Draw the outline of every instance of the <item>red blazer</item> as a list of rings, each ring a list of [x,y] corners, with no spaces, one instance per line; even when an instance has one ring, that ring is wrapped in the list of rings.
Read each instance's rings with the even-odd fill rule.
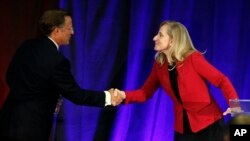
[[[209,90],[206,83],[206,80],[222,90],[223,94],[227,100],[231,99],[238,98],[237,94],[229,79],[223,74],[209,63],[206,60],[200,52],[194,52],[186,58],[183,62],[177,63],[178,80],[178,84],[180,96],[183,103],[182,105],[175,96],[170,83],[168,69],[167,64],[161,65],[155,61],[151,72],[144,84],[140,89],[132,91],[126,91],[126,97],[125,104],[136,102],[143,102],[152,97],[153,94],[159,86],[163,86],[162,87],[172,99],[174,104],[175,127],[175,131],[183,133],[183,109],[187,110],[187,113],[192,132],[197,132],[203,129],[209,125],[222,118],[222,112],[220,108],[216,102],[210,94]]]

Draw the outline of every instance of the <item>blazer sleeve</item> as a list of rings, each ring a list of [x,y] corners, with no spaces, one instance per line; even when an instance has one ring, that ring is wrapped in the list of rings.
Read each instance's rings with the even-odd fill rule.
[[[193,66],[197,73],[207,80],[212,84],[221,89],[223,94],[227,100],[227,103],[229,99],[233,99],[238,98],[237,92],[236,91],[227,76],[226,76],[209,63],[203,56],[202,54],[196,52],[192,57],[192,62]]]
[[[62,95],[69,100],[76,104],[81,105],[93,106],[104,107],[105,103],[105,95],[104,91],[95,91],[91,90],[81,89],[74,79],[74,78],[71,73],[70,65],[69,61],[65,58],[61,59],[56,67],[53,75],[52,74],[53,79],[53,83],[60,93]]]
[[[156,70],[157,65],[155,62],[154,64],[150,74],[145,82],[141,88],[136,90],[130,91],[125,91],[126,95],[125,105],[126,104],[134,102],[143,102],[152,97],[153,94],[159,86],[159,81],[157,77],[157,70]]]

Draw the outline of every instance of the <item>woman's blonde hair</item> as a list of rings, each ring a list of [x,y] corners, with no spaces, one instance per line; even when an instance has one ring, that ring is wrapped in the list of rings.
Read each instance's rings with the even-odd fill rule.
[[[165,63],[167,61],[170,66],[173,66],[175,62],[179,62],[184,60],[188,53],[189,53],[192,51],[196,51],[195,47],[193,45],[192,41],[188,32],[185,26],[182,24],[178,22],[174,21],[165,21],[161,23],[160,27],[165,26],[167,26],[167,30],[166,32],[168,36],[172,39],[172,45],[168,50],[167,54],[165,54],[162,52],[157,52],[155,56],[155,60],[161,64],[161,65]]]

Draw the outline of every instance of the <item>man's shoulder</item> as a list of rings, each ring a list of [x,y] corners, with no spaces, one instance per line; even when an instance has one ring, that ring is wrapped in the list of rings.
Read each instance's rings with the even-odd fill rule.
[[[53,42],[50,39],[46,38],[32,38],[30,39],[25,40],[20,44],[19,48],[28,49],[35,50],[33,49],[46,51],[45,50],[49,51],[49,50],[53,52],[57,52],[57,49]]]
[[[49,44],[50,40],[48,38],[42,37],[40,38],[32,38],[24,40],[22,44],[40,44],[44,42],[44,43],[48,42]]]

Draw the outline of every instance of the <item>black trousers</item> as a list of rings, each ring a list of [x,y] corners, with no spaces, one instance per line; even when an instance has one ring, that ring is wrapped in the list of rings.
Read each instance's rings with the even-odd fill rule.
[[[181,134],[177,132],[174,133],[174,141],[224,141],[225,134],[225,130],[226,126],[224,121],[225,120],[221,119],[210,125],[204,129],[196,133],[193,133],[191,130],[189,125],[187,125],[187,121],[186,123],[184,119],[184,134]],[[185,113],[184,116],[186,115]]]

